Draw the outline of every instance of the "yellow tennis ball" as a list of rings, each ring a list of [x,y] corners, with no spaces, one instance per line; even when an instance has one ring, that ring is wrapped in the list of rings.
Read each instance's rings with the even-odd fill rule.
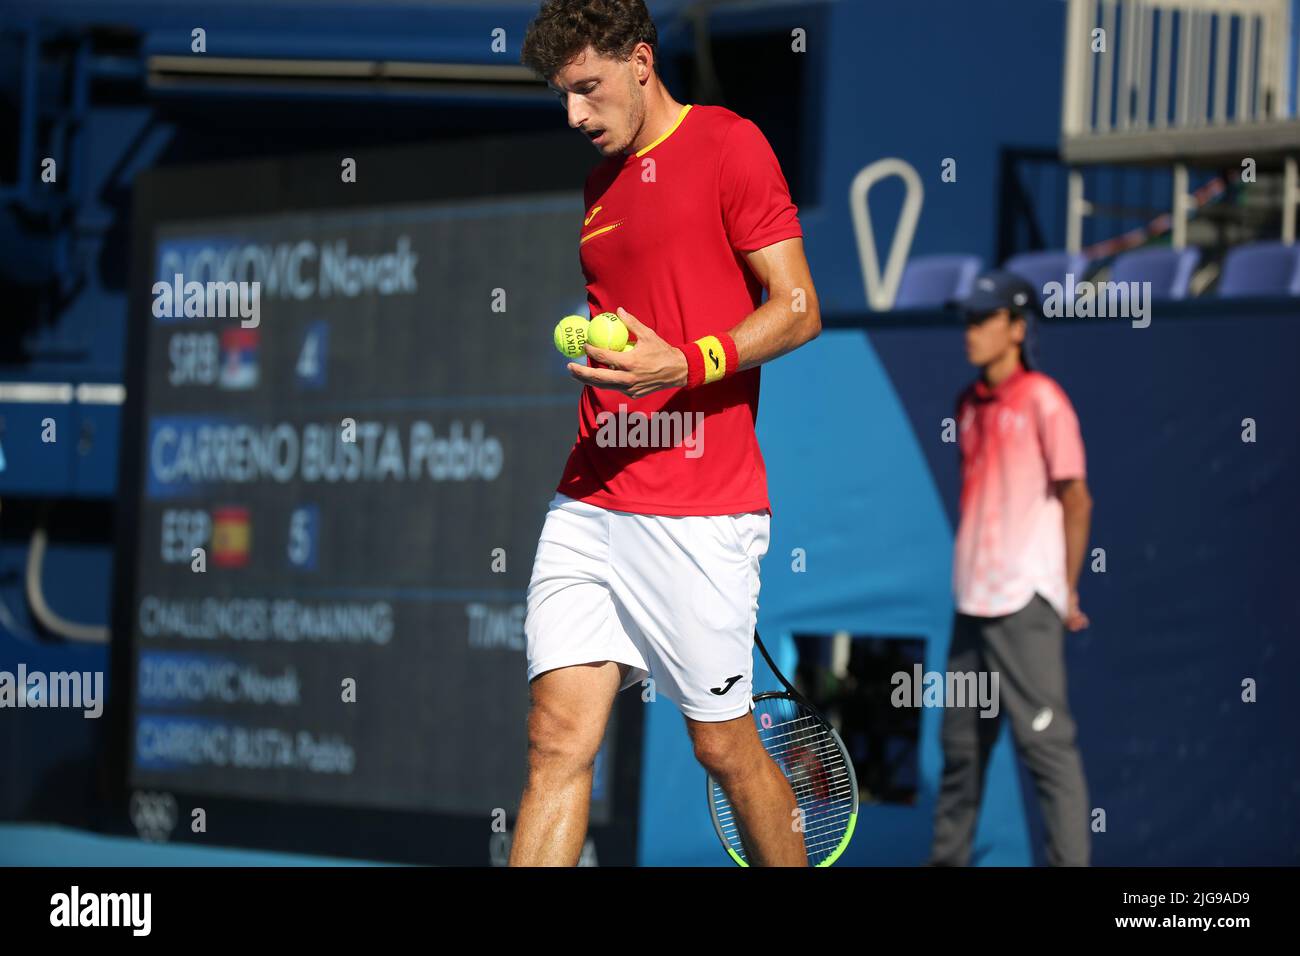
[[[628,340],[628,328],[615,313],[605,312],[594,317],[589,323],[588,338],[591,344],[599,348],[615,351],[622,351]]]
[[[554,331],[554,344],[559,352],[569,358],[577,358],[585,355],[585,346],[588,339],[589,321],[579,315],[569,315],[560,320]]]

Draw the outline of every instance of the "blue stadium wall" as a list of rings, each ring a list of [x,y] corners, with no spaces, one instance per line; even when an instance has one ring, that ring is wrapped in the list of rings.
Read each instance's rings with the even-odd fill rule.
[[[1300,529],[1300,515],[1292,500],[1300,470],[1299,386],[1291,370],[1300,351],[1300,309],[1293,302],[1158,304],[1146,330],[1112,318],[1060,322],[1040,330],[1040,367],[1066,387],[1080,416],[1095,507],[1090,547],[1106,550],[1106,572],[1085,571],[1079,590],[1092,627],[1067,639],[1068,684],[1093,809],[1105,811],[1105,831],[1092,835],[1096,865],[1246,865],[1300,863],[1300,826],[1293,809],[1300,786],[1300,703],[1290,689],[1300,653],[1292,637],[1300,612],[1293,537]],[[944,670],[952,611],[949,583],[958,479],[955,447],[940,438],[958,391],[969,380],[960,327],[920,314],[859,329],[835,329],[765,371],[759,430],[769,471],[774,514],[771,548],[764,562],[759,624],[782,667],[792,662],[792,632],[922,636],[927,670]],[[681,717],[652,706],[643,800],[642,854],[647,863],[717,862],[706,815],[684,818],[678,808],[700,802],[705,777],[681,751]],[[864,806],[847,863],[908,865],[925,861],[941,758],[938,709],[921,713],[920,796],[915,806]],[[1019,865],[1039,861],[1041,839],[1032,787],[1018,774],[1005,721],[990,768],[973,858],[979,865]],[[1247,678],[1258,684],[1257,703],[1241,699]],[[1257,441],[1242,441],[1246,418],[1256,422]],[[795,548],[806,551],[806,572],[794,571]]]
[[[1096,320],[1047,330],[1043,365],[1071,391],[1082,418],[1096,506],[1093,544],[1108,549],[1107,575],[1089,575],[1082,591],[1094,628],[1069,642],[1070,683],[1093,805],[1107,810],[1109,830],[1093,840],[1101,864],[1298,862],[1300,848],[1292,806],[1300,793],[1294,732],[1299,714],[1286,682],[1295,672],[1296,396],[1297,308],[1275,302],[1255,315],[1227,306],[1133,330]],[[789,634],[804,629],[922,636],[928,667],[942,667],[951,612],[948,581],[956,476],[951,447],[938,442],[940,422],[965,378],[959,331],[919,316],[917,326],[835,330],[765,371],[760,427],[776,509],[759,619],[783,666],[793,663]],[[787,10],[715,15],[718,32],[809,23],[808,99],[816,200],[800,205],[813,272],[827,316],[862,315],[864,296],[847,199],[851,177],[870,160],[898,155],[920,171],[927,193],[911,254],[964,251],[995,258],[998,158],[1003,146],[1054,149],[1059,119],[1064,4],[1056,0],[925,0],[888,5],[860,2],[793,4]],[[120,382],[126,353],[124,287],[105,278],[122,270],[131,180],[152,164],[256,154],[258,138],[175,147],[180,131],[203,123],[180,110],[134,105],[96,105],[85,117],[84,220],[76,248],[86,283],[34,333],[32,361],[3,369],[7,380]],[[241,30],[245,38],[299,36],[311,55],[435,50],[441,59],[481,62],[484,31],[506,26],[513,60],[532,5],[417,13],[368,5],[317,8],[308,24],[287,4],[202,7],[208,31]],[[704,781],[672,705],[650,707],[642,787],[640,859],[648,864],[725,862],[703,810]],[[0,757],[24,771],[0,781],[0,809],[9,817],[40,818],[72,789],[92,788],[101,731],[93,721],[69,720],[37,741],[0,722]],[[55,468],[33,472],[24,449],[1,435],[9,468],[0,475],[0,495],[107,502],[116,495],[116,421],[111,412],[70,424],[92,436]],[[867,807],[847,862],[910,864],[924,860],[939,762],[936,713],[922,721],[920,799],[915,807]],[[10,533],[0,540],[0,599],[11,616],[0,630],[0,667],[22,658],[33,670],[108,669],[104,650],[35,642],[22,588],[27,540]],[[54,540],[44,563],[50,605],[70,620],[107,622],[111,600],[112,551],[72,535]],[[994,760],[976,854],[982,864],[1030,863],[1033,821],[1004,738]],[[116,20],[149,30],[151,51],[179,51],[199,5],[141,2],[115,4]],[[878,244],[885,249],[902,199],[897,184],[883,184],[871,197]],[[47,21],[73,27],[100,19],[99,4],[52,0],[41,7]],[[65,408],[4,406],[7,431]],[[0,2],[0,24],[12,25],[31,14],[27,4]],[[1259,680],[1259,704],[1240,704],[1240,681]],[[1243,417],[1260,422],[1259,442],[1240,443]],[[807,572],[790,571],[792,548],[807,550]],[[957,182],[940,182],[941,162],[957,159]],[[426,134],[436,137],[439,113],[431,107]],[[650,2],[657,18],[682,5]],[[259,104],[238,106],[255,119]]]

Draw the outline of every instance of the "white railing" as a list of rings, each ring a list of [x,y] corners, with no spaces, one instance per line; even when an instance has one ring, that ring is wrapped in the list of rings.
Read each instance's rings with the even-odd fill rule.
[[[1061,132],[1066,139],[1265,123],[1291,117],[1290,0],[1069,0]]]

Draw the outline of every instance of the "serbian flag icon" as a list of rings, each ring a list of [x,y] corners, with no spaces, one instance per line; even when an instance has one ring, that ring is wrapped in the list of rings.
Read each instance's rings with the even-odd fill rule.
[[[259,355],[260,335],[258,330],[238,327],[224,330],[221,334],[220,343],[221,364],[219,380],[219,388],[234,390],[246,390],[255,388],[259,380]]]
[[[215,509],[212,513],[212,561],[215,566],[231,568],[246,566],[249,560],[251,529],[249,510],[241,506],[228,506]]]

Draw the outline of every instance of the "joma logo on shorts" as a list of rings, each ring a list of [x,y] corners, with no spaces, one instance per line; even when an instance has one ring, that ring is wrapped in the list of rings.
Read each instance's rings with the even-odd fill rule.
[[[721,696],[726,694],[738,680],[740,680],[742,675],[736,675],[726,679],[722,687],[710,689],[711,693]]]

